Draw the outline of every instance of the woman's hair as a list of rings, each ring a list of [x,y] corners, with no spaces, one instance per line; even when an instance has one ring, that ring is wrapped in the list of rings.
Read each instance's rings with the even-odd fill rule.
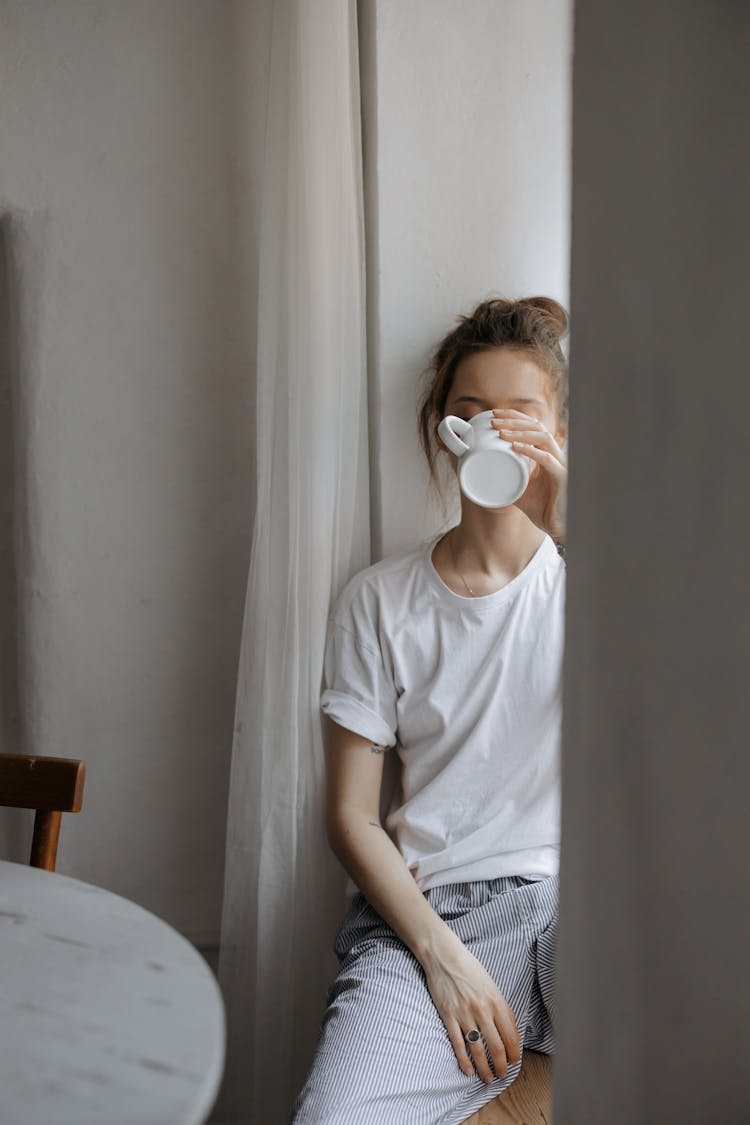
[[[569,317],[563,306],[545,295],[514,300],[494,298],[483,301],[467,316],[459,316],[457,326],[447,333],[437,346],[422,376],[428,382],[419,403],[417,424],[419,439],[428,462],[430,485],[442,497],[438,468],[438,455],[440,451],[435,434],[436,419],[444,415],[445,404],[452,387],[457,367],[462,359],[473,352],[508,347],[529,357],[545,372],[549,399],[561,422],[568,422],[568,365],[560,343],[569,330]]]

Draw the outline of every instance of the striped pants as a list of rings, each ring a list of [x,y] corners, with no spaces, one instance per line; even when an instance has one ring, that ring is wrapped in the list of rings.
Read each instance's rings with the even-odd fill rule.
[[[423,968],[407,946],[358,891],[337,930],[333,948],[341,966],[330,987],[319,1040],[307,1078],[293,1105],[291,1125],[458,1125],[505,1089],[517,1076],[522,1063],[510,1064],[504,1077],[487,1084],[475,1073],[470,1077],[461,1071],[446,1029],[429,992]],[[514,1013],[523,1048],[554,1055],[555,953],[559,894],[559,874],[536,881],[516,875],[428,888],[425,897],[491,976]],[[495,1074],[490,1053],[486,1052],[491,1071]]]

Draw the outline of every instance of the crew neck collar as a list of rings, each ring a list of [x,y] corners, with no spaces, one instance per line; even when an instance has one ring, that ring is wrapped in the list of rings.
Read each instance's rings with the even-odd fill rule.
[[[472,596],[458,594],[445,583],[438,573],[432,560],[432,554],[437,544],[449,532],[440,532],[428,541],[425,551],[425,561],[427,574],[432,585],[439,593],[444,601],[464,607],[471,607],[479,610],[492,609],[513,597],[546,565],[553,559],[561,561],[557,550],[551,537],[546,533],[537,550],[523,569],[508,583],[498,590],[485,595]]]

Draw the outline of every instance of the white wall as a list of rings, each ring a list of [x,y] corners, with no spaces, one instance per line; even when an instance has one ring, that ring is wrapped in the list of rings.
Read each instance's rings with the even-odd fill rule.
[[[252,370],[240,240],[254,238],[240,223],[239,114],[235,65],[237,4],[194,1],[3,0],[0,45],[0,212],[4,249],[1,436],[5,443],[0,552],[5,551],[2,621],[4,695],[2,749],[84,758],[88,771],[83,812],[63,817],[57,869],[129,896],[161,915],[198,943],[218,940],[228,776],[239,643],[252,517]],[[32,814],[0,810],[0,854],[27,862]],[[19,547],[15,583],[7,559],[13,519]]]
[[[368,335],[372,447],[373,561],[436,531],[443,521],[438,507],[426,505],[427,467],[417,443],[416,414],[419,375],[439,338],[454,326],[456,317],[489,296],[551,295],[567,306],[569,293],[572,0],[537,0],[521,4],[505,0],[408,0],[359,0],[364,112],[368,274]],[[458,506],[446,526],[460,518]]]

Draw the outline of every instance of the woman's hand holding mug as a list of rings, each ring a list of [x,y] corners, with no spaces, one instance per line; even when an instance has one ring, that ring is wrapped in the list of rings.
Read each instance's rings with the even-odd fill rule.
[[[425,968],[428,990],[446,1028],[461,1069],[467,1076],[473,1076],[472,1060],[480,1077],[488,1084],[506,1075],[507,1067],[521,1061],[521,1041],[515,1022],[515,1016],[492,978],[475,956],[461,942],[448,957],[437,959]],[[465,1040],[466,1034],[476,1027],[483,1037],[474,1042]],[[494,1077],[487,1062],[485,1043],[493,1062],[495,1073]]]
[[[536,462],[539,468],[532,471],[527,487],[514,504],[531,520],[554,539],[564,538],[566,533],[567,509],[567,483],[568,479],[567,458],[552,434],[536,419],[522,412],[508,408],[494,408],[492,424],[503,440],[511,441],[513,449]]]

